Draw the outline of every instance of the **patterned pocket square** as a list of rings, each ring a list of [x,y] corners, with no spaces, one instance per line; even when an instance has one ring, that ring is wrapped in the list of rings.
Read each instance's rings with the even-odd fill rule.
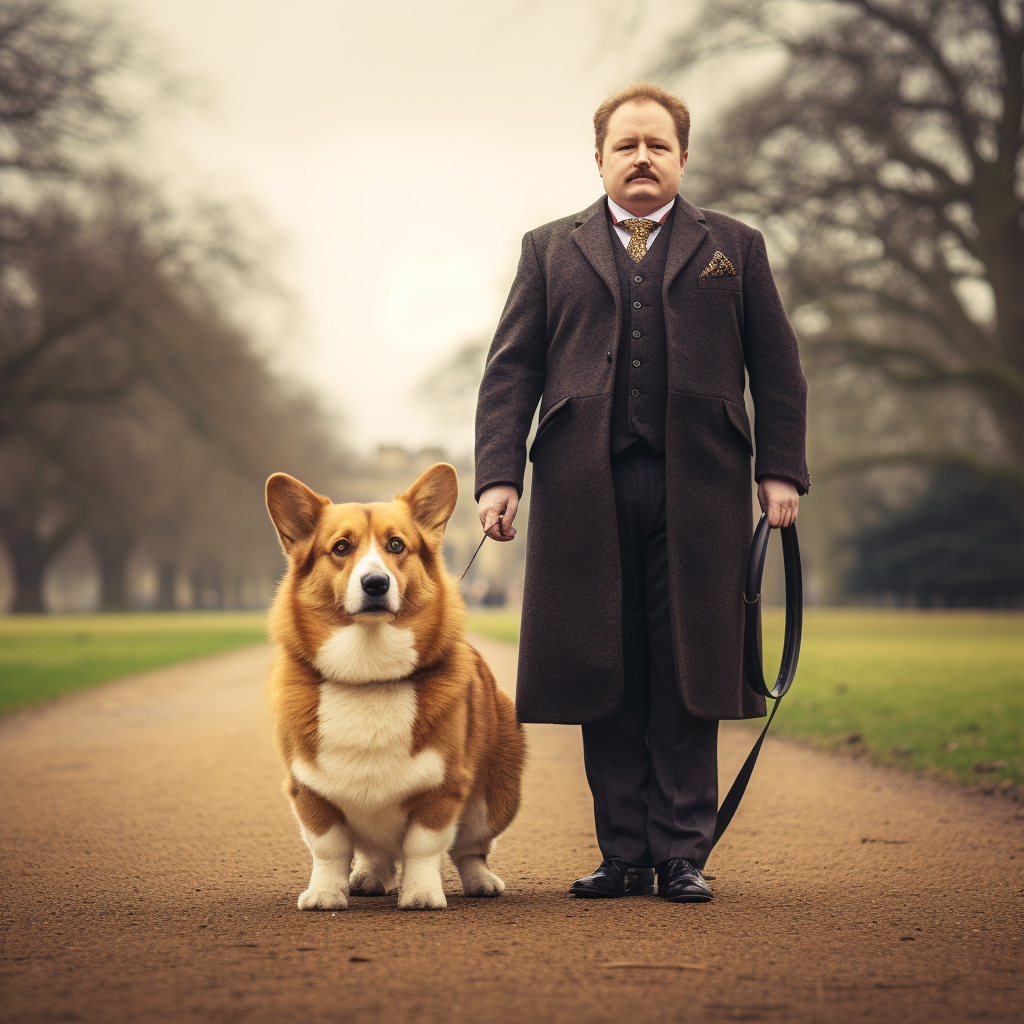
[[[701,273],[699,277],[716,277],[737,276],[734,266],[728,258],[720,251],[716,251],[711,261]]]

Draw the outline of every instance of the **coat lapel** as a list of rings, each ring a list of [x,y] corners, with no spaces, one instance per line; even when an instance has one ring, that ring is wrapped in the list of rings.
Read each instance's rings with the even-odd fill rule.
[[[618,306],[620,302],[618,275],[605,213],[606,197],[602,197],[579,215],[576,228],[571,236],[584,255],[608,287]],[[670,247],[666,259],[664,290],[666,295],[671,284],[700,247],[709,233],[703,213],[681,196],[677,197],[675,222],[669,239]]]
[[[676,277],[693,256],[708,235],[708,229],[703,213],[679,195],[676,202],[676,214],[670,238],[670,248],[667,254],[663,293],[666,297],[671,285]]]
[[[607,198],[603,196],[580,214],[577,220],[578,225],[570,235],[574,241],[610,290],[618,310],[621,302],[617,269],[607,219],[604,213]]]

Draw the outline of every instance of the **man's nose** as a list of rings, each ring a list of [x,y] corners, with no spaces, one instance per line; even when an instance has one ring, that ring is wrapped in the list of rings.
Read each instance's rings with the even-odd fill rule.
[[[650,164],[650,157],[649,152],[644,142],[641,141],[637,147],[634,163],[639,164]]]

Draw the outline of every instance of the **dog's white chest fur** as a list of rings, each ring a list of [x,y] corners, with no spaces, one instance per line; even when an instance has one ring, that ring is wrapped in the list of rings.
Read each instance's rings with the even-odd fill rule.
[[[401,679],[415,669],[418,657],[414,644],[414,635],[411,630],[399,628],[387,622],[356,623],[336,629],[318,650],[314,664],[316,668],[326,679],[341,683],[362,683]]]
[[[413,683],[389,682],[358,685],[339,683],[322,683],[319,709],[318,751],[314,763],[297,759],[292,766],[294,776],[343,810],[351,827],[374,846],[391,847],[404,825],[405,816],[398,805],[410,795],[437,787],[444,781],[445,761],[436,750],[425,749],[412,756],[412,733],[416,715],[416,695]]]

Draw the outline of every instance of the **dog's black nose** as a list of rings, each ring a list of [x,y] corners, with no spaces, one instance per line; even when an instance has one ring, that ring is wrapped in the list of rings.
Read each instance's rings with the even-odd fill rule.
[[[361,580],[361,584],[364,591],[368,596],[375,597],[383,596],[389,590],[390,582],[390,577],[386,574],[375,573],[363,576]]]

